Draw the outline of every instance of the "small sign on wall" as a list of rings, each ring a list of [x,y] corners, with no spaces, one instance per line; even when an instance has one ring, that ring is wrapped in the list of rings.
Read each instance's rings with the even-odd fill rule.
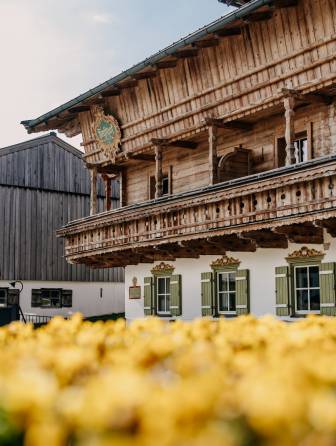
[[[137,279],[135,276],[132,280],[133,286],[130,286],[129,289],[129,299],[140,299],[141,297],[141,286],[138,286],[137,283]]]

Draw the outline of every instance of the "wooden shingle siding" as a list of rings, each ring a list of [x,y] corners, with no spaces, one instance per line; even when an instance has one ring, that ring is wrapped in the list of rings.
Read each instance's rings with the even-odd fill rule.
[[[123,269],[90,269],[83,265],[69,265],[64,258],[64,239],[56,237],[55,232],[71,220],[75,220],[89,215],[89,174],[81,158],[81,153],[55,136],[49,135],[38,139],[0,150],[0,280],[32,280],[97,281],[123,281]],[[98,201],[99,211],[103,210],[104,187],[101,181],[98,187],[99,194]],[[113,184],[112,201],[113,209],[118,206],[118,185]]]

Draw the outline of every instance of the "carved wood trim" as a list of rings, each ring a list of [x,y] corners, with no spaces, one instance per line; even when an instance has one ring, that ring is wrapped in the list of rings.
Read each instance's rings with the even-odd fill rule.
[[[160,262],[159,264],[155,266],[151,269],[151,273],[152,275],[163,274],[171,274],[174,272],[175,268],[173,265],[168,264],[164,262]]]
[[[229,257],[225,255],[221,257],[210,263],[210,267],[213,269],[219,269],[227,267],[237,267],[239,266],[241,262],[239,260],[232,257]]]

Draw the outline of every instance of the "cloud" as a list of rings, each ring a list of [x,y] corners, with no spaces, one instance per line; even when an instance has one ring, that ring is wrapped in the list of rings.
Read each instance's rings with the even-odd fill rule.
[[[92,20],[94,23],[101,24],[110,24],[116,22],[116,19],[111,14],[103,13],[97,13],[92,15]]]

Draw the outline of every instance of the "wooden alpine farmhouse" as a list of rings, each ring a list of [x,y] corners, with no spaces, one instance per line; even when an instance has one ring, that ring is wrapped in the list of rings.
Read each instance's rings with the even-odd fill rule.
[[[312,313],[335,315],[336,209],[336,8],[334,0],[241,0],[229,2],[238,8],[100,85],[38,118],[22,122],[29,133],[55,129],[69,136],[82,134],[85,153],[83,158],[91,175],[91,216],[70,222],[57,232],[65,241],[65,256],[70,263],[99,267],[125,266],[126,317],[130,319],[152,314],[164,317],[231,316],[251,312],[257,315],[269,313],[284,317],[297,317]],[[120,178],[121,207],[112,211],[110,200],[106,199],[104,213],[97,210],[97,177],[103,178],[108,192],[113,178]]]

